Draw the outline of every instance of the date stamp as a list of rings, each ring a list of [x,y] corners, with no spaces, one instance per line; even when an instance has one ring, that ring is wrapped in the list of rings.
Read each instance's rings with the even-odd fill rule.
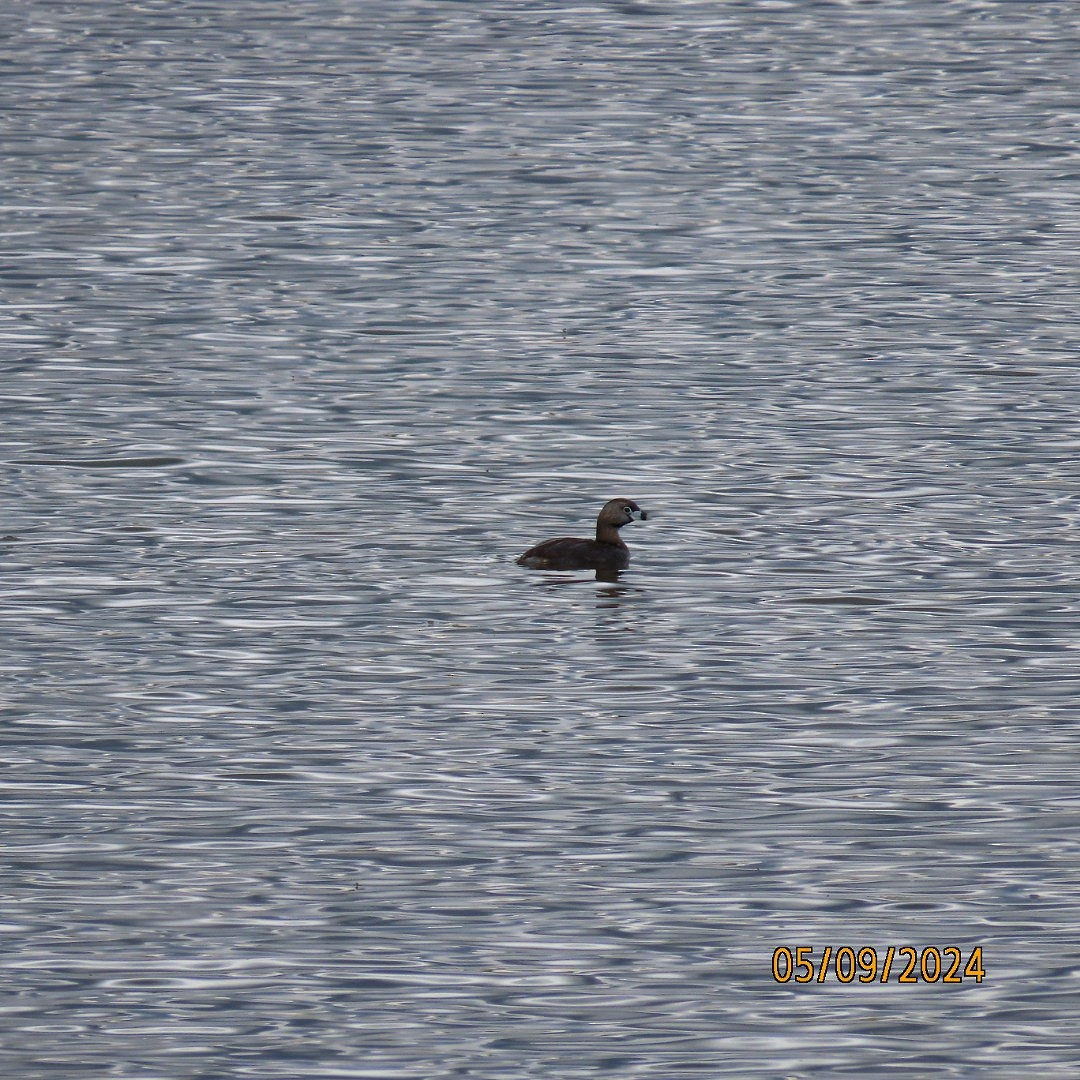
[[[963,950],[954,946],[940,948],[929,946],[921,949],[911,946],[898,947],[890,945],[882,953],[875,947],[825,946],[820,956],[815,958],[813,946],[777,947],[772,953],[772,976],[776,983],[825,984],[832,976],[838,983],[884,984],[893,979],[900,984],[932,983],[959,984],[969,981],[981,984],[985,976],[981,946],[973,947],[965,959]]]

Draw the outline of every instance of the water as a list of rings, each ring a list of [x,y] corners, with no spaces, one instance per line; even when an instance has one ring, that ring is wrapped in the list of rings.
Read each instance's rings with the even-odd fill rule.
[[[63,4],[37,0],[8,15],[4,50],[3,563],[3,1074],[36,1078],[764,1077],[1076,1075],[1080,859],[1076,781],[1077,452],[1075,22],[1065,4],[412,3]],[[770,972],[776,947],[982,947],[983,982],[778,985]],[[642,502],[650,521],[626,531],[634,561],[617,583],[520,570],[512,560],[542,538],[586,532],[602,501],[621,494]]]

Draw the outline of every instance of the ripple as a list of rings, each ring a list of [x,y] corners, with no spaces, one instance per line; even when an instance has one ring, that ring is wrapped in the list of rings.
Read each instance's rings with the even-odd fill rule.
[[[101,469],[156,468],[185,463],[185,459],[180,457],[161,456],[151,457],[124,457],[91,459],[83,458],[38,458],[16,459],[12,463],[23,465],[59,466],[93,469]]]
[[[0,606],[5,817],[5,1074],[282,1077],[863,1075],[905,1069],[929,1077],[1075,1073],[1076,795],[1075,197],[1065,180],[1076,35],[1065,5],[577,5],[398,5],[372,20],[323,2],[273,10],[243,1],[213,18],[193,5],[47,7],[13,28],[6,131],[6,379],[4,577]],[[984,948],[987,979],[951,987],[772,983],[772,949],[801,944]],[[600,497],[623,491],[650,508],[620,580],[528,574],[512,562],[539,535],[575,532]]]

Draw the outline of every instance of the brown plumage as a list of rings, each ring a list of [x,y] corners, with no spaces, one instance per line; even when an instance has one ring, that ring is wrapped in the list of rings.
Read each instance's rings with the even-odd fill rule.
[[[551,539],[531,548],[517,559],[517,564],[534,569],[553,570],[624,570],[629,562],[629,550],[617,531],[634,519],[646,520],[648,515],[634,500],[619,498],[608,501],[598,515],[595,539],[567,537]]]

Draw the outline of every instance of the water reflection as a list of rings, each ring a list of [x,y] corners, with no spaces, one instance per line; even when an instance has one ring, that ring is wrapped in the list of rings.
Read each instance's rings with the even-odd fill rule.
[[[553,587],[563,585],[571,585],[589,583],[594,581],[612,583],[618,583],[621,579],[623,572],[609,568],[599,568],[589,577],[545,576],[541,580],[532,582],[535,587]]]
[[[6,397],[0,651],[5,860],[5,1075],[202,1075],[287,1080],[334,1075],[515,1077],[875,1074],[915,1055],[925,1075],[1074,1077],[1076,889],[1075,254],[1074,11],[1056,4],[395,4],[366,19],[361,4],[43,4],[12,25],[4,101]],[[769,952],[779,944],[900,944],[985,946],[993,984],[909,992],[828,985],[797,995],[769,984]],[[634,569],[524,578],[510,562],[536,524],[535,507],[621,490],[664,510]]]

